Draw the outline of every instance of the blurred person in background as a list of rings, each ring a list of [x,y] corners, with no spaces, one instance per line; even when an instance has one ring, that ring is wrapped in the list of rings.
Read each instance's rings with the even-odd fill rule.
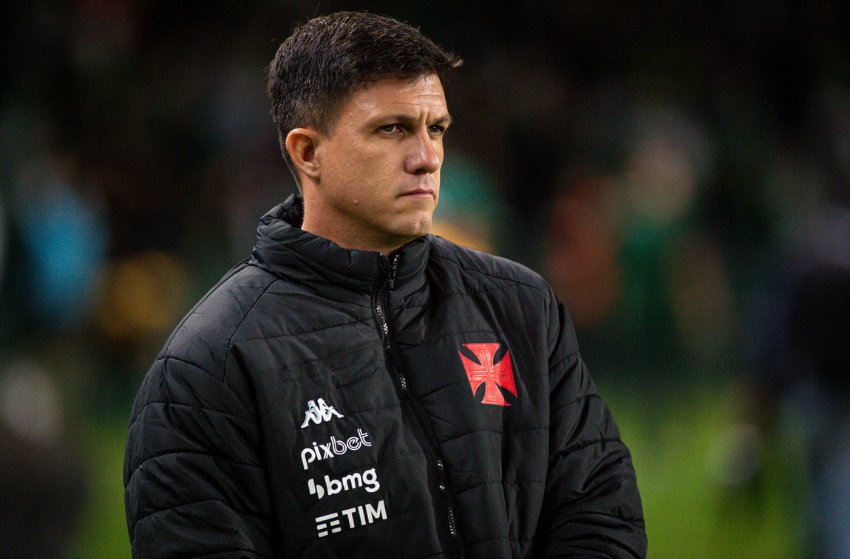
[[[269,90],[284,156],[301,191],[262,217],[252,257],[235,268],[183,319],[147,374],[133,408],[125,459],[126,511],[134,556],[298,557],[645,557],[646,542],[641,503],[630,455],[582,360],[570,317],[541,277],[518,264],[464,248],[428,233],[439,194],[444,135],[451,121],[443,90],[443,78],[462,62],[404,23],[372,14],[344,12],[307,21],[282,44],[270,67]]]
[[[54,372],[29,359],[17,358],[0,367],[0,558],[60,559],[67,556],[67,546],[78,524],[79,514],[86,492],[86,467],[79,455],[78,441],[65,429],[65,417]]]
[[[808,495],[801,517],[805,526],[807,557],[833,559],[850,557],[850,411],[850,186],[850,88],[829,87],[820,92],[809,110],[808,141],[817,155],[806,160],[788,162],[784,173],[773,186],[778,203],[794,203],[780,242],[767,264],[760,269],[762,291],[752,297],[749,320],[754,334],[748,344],[753,373],[746,380],[741,416],[757,436],[761,446],[778,443],[780,438],[789,436],[789,424],[796,426],[804,449]],[[757,488],[763,474],[758,446],[738,444],[736,460],[747,468],[748,476],[739,484],[745,489]]]
[[[556,180],[548,208],[544,268],[555,293],[566,302],[586,349],[602,355],[601,368],[616,371],[616,383],[631,383],[630,392],[655,400],[681,394],[682,388],[709,374],[715,375],[732,343],[735,316],[727,263],[718,241],[698,215],[697,201],[713,165],[712,147],[707,133],[695,118],[674,106],[636,103],[621,119],[631,125],[616,133],[622,145],[622,163],[566,165]]]
[[[836,559],[850,556],[850,445],[850,415],[848,405],[850,388],[850,214],[846,208],[832,207],[804,225],[795,240],[783,251],[773,292],[760,301],[753,321],[758,321],[754,367],[742,413],[744,422],[754,428],[759,441],[770,440],[777,435],[787,436],[788,419],[798,424],[804,449],[810,490],[804,516],[810,557]],[[758,447],[738,445],[736,460],[751,473],[737,484],[745,489],[757,488],[762,474]]]

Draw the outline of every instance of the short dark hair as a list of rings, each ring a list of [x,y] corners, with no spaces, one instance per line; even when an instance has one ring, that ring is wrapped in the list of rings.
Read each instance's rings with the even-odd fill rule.
[[[448,72],[462,64],[461,58],[444,50],[412,26],[389,17],[365,12],[338,12],[329,15],[317,17],[297,26],[292,33],[279,47],[269,67],[268,90],[272,105],[272,116],[277,129],[284,158],[291,169],[291,162],[284,144],[288,132],[297,127],[312,127],[326,134],[332,131],[340,105],[357,89],[370,82],[386,78],[411,78],[435,73],[442,81]]]

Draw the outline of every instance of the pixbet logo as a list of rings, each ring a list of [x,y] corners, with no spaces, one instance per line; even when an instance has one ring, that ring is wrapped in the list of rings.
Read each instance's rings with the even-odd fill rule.
[[[301,453],[301,458],[304,470],[308,470],[310,464],[315,461],[320,461],[344,454],[349,451],[354,452],[365,446],[372,447],[372,442],[368,440],[369,434],[358,427],[357,436],[353,436],[346,439],[338,439],[332,435],[327,443],[321,444],[314,442],[311,447],[304,448]]]
[[[308,482],[308,488],[311,495],[313,494],[317,495],[318,499],[322,499],[326,493],[328,496],[338,494],[342,492],[363,487],[369,493],[374,493],[380,489],[380,482],[378,481],[375,468],[371,468],[361,472],[356,472],[344,476],[339,479],[334,479],[327,475],[324,476],[324,486],[319,481],[318,485],[312,478]]]
[[[329,535],[341,532],[343,529],[341,514],[347,521],[348,530],[374,523],[377,520],[387,520],[387,515],[384,500],[380,500],[375,507],[370,503],[315,518],[319,538],[325,537]]]

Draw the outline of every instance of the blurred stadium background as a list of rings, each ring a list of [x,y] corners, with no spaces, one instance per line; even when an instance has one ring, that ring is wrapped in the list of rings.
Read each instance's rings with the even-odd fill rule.
[[[745,2],[585,1],[470,2],[290,1],[191,3],[150,0],[10,1],[0,17],[0,158],[0,557],[129,558],[121,478],[125,429],[134,391],[174,323],[219,276],[249,253],[257,218],[295,188],[279,157],[264,90],[266,65],[295,22],[338,9],[371,9],[409,21],[467,61],[447,90],[455,124],[449,136],[437,232],[517,260],[544,274],[572,311],[586,358],[633,451],[646,513],[651,558],[850,558],[850,392],[847,387],[850,307],[850,4],[839,0]]]

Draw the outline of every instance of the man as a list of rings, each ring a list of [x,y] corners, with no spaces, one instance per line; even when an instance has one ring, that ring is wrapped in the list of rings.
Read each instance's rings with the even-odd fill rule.
[[[231,271],[189,314],[177,328],[144,380],[132,413],[125,465],[126,507],[134,557],[608,557],[644,557],[645,539],[640,500],[630,457],[581,360],[569,317],[540,277],[520,265],[463,248],[428,234],[438,197],[444,135],[451,121],[441,79],[461,62],[412,28],[389,18],[363,13],[338,13],[303,23],[280,47],[270,68],[269,90],[284,156],[297,178],[301,192],[262,218],[251,258]]]

